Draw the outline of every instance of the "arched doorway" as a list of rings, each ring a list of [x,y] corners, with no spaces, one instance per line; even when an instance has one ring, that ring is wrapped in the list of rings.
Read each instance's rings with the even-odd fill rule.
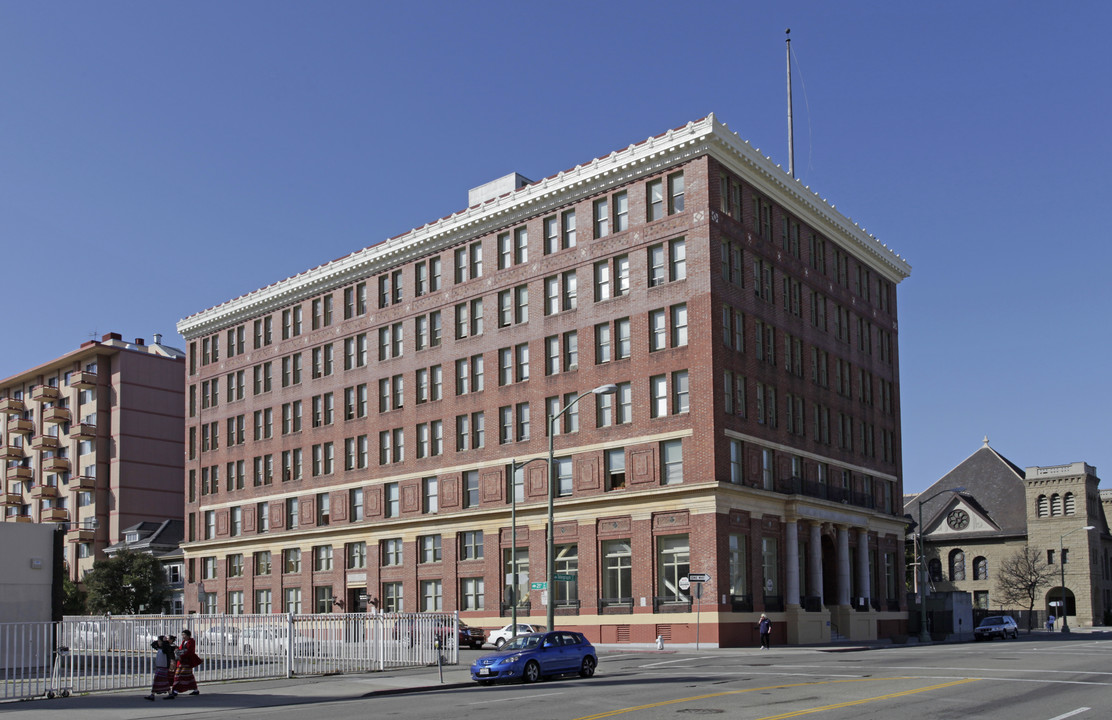
[[[1074,595],[1068,588],[1064,589],[1065,612],[1062,611],[1063,593],[1063,588],[1059,586],[1051,589],[1047,592],[1044,601],[1044,606],[1048,615],[1053,615],[1058,618],[1065,616],[1070,617],[1076,616],[1076,607]]]

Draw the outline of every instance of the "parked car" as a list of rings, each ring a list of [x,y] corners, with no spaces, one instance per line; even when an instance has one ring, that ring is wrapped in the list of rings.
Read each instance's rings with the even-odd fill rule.
[[[490,643],[497,648],[501,648],[514,637],[514,624],[510,623],[501,628],[491,631],[486,641]],[[516,634],[518,636],[539,632],[545,629],[543,626],[520,623],[518,623]]]
[[[483,629],[469,626],[460,620],[455,629],[458,640],[458,648],[469,647],[473,649],[480,649],[486,641],[486,634]],[[438,637],[442,640],[442,645],[447,641],[453,629],[451,623],[438,627],[437,632]]]
[[[974,637],[977,641],[999,637],[1003,640],[1009,636],[1013,638],[1018,638],[1018,628],[1014,619],[1009,616],[991,616],[983,619],[980,623],[974,630]]]
[[[75,624],[71,623],[66,624],[66,631],[67,641],[63,643],[74,649],[107,650],[109,646],[108,637],[108,624],[96,621],[80,621]]]
[[[237,627],[230,625],[215,625],[201,632],[199,639],[202,644],[215,647],[219,646],[234,645],[238,643],[240,631]]]
[[[261,628],[248,628],[239,633],[238,647],[243,654],[250,655],[285,655],[289,646],[289,638],[285,629]],[[319,650],[319,644],[310,638],[294,635],[293,653],[295,657],[316,656]]]
[[[486,685],[499,681],[520,679],[527,683],[535,682],[544,677],[571,674],[586,678],[594,674],[598,661],[596,652],[592,645],[581,633],[569,631],[551,631],[521,635],[504,644],[499,651],[481,656],[471,666],[471,678],[481,684]]]

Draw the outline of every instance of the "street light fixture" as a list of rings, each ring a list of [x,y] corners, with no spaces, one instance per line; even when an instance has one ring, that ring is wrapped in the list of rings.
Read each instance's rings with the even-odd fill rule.
[[[956,487],[939,491],[924,500],[920,500],[918,504],[918,520],[919,570],[920,582],[919,586],[920,616],[920,625],[919,642],[925,643],[930,641],[930,635],[927,629],[926,599],[927,573],[923,532],[923,504],[943,494],[964,492],[965,487]]]
[[[1059,558],[1061,582],[1061,603],[1060,610],[1063,622],[1061,632],[1066,633],[1070,632],[1068,624],[1068,616],[1066,603],[1065,569],[1064,543],[1064,538],[1072,534],[1082,531],[1092,531],[1096,526],[1085,526],[1073,530],[1060,536],[1060,547]]]
[[[580,394],[567,403],[563,408],[548,420],[548,444],[547,533],[547,548],[546,579],[548,590],[548,597],[546,621],[546,629],[551,632],[554,628],[555,606],[555,553],[554,520],[555,477],[554,468],[554,430],[558,419],[587,395],[611,395],[617,392],[617,384],[605,384]]]
[[[518,463],[515,459],[511,459],[510,491],[511,497],[511,561],[512,565],[511,576],[511,582],[513,589],[513,595],[511,605],[511,616],[512,624],[511,639],[517,635],[518,618],[517,614],[518,596],[518,565],[516,553],[516,518],[517,472],[532,462],[541,461],[546,461],[546,458],[538,457]]]

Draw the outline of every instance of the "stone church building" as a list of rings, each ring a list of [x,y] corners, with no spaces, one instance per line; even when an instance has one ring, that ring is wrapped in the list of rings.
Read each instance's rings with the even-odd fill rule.
[[[1026,545],[1031,545],[1056,573],[1049,586],[1042,588],[1035,610],[1061,617],[1059,605],[1064,596],[1069,625],[1079,627],[1108,624],[1112,619],[1112,535],[1106,518],[1112,502],[1112,491],[1101,491],[1095,468],[1083,462],[1060,465],[1021,468],[991,448],[986,437],[983,446],[919,495],[905,497],[905,511],[917,525],[921,516],[929,585],[931,591],[963,591],[972,594],[974,609],[1007,610],[997,597],[997,574],[1002,562]],[[1060,577],[1064,562],[1065,593]]]

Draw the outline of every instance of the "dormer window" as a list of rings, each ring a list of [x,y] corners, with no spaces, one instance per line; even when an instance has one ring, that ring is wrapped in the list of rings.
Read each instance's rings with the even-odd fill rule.
[[[137,532],[128,532],[125,537],[125,541],[128,543],[135,543],[139,541],[139,536]]]

